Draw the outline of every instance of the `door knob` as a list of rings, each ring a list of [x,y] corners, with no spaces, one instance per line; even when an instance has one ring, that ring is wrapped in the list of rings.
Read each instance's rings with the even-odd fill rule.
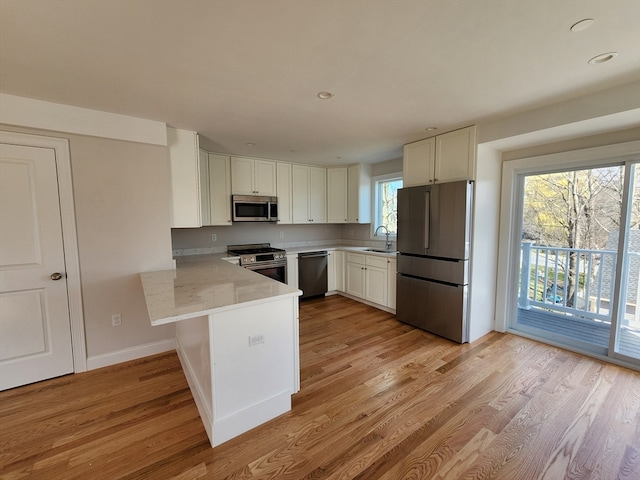
[[[50,275],[51,280],[57,281],[63,278],[63,274],[59,273],[60,272],[55,272]]]

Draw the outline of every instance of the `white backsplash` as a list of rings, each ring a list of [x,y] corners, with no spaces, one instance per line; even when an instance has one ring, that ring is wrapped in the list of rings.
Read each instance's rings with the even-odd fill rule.
[[[313,225],[290,225],[245,223],[219,227],[204,227],[195,229],[172,229],[172,245],[174,257],[188,255],[223,253],[227,251],[227,244],[270,243],[272,246],[285,249],[297,247],[343,245],[364,246],[374,248],[384,248],[384,237],[380,240],[371,240],[370,225],[358,225],[354,224],[338,225],[333,224]],[[214,234],[217,241],[211,240]]]

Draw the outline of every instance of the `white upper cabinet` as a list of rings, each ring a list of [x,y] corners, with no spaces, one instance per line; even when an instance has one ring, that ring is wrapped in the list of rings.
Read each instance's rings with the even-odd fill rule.
[[[327,219],[328,223],[346,223],[348,214],[348,189],[347,191],[348,183],[348,167],[333,167],[327,169]]]
[[[293,222],[292,213],[292,164],[278,162],[276,167],[277,171],[277,187],[278,209],[278,223],[283,224],[290,224]]]
[[[302,165],[292,165],[292,194],[293,204],[292,209],[293,223],[326,223],[327,219],[327,188],[326,184],[327,172],[327,168]]]
[[[312,222],[321,223],[326,223],[327,219],[327,169],[323,167],[317,167],[309,166],[309,215]]]
[[[199,151],[199,167],[200,189],[200,198],[201,202],[200,206],[201,218],[201,223],[203,226],[207,225],[211,225],[211,212],[209,166],[209,153],[201,149]]]
[[[276,196],[276,162],[272,161],[242,157],[231,157],[231,169],[232,191],[233,194]]]
[[[202,227],[200,181],[200,162],[199,141],[197,132],[176,129],[167,127],[167,139],[169,151],[171,178],[171,228]]]
[[[348,167],[348,204],[347,219],[348,223],[356,223],[367,224],[371,222],[371,165],[367,164],[357,164]]]
[[[476,129],[475,125],[441,135],[436,137],[436,146],[434,172],[434,183],[440,183],[463,180],[475,180],[476,154],[477,148]]]
[[[435,150],[435,137],[404,145],[403,158],[403,186],[406,187],[421,185],[425,185],[433,182],[434,174]]]
[[[405,145],[403,159],[403,183],[405,187],[462,180],[475,180],[476,156],[477,147],[476,130],[475,125],[437,136]]]
[[[230,156],[208,153],[208,180],[209,188],[208,192],[209,206],[209,223],[202,222],[205,225],[231,225],[231,177]]]

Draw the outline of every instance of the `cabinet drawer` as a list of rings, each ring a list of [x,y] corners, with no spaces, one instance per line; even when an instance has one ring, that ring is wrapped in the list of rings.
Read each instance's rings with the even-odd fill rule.
[[[367,255],[366,258],[366,265],[369,266],[381,268],[386,270],[388,265],[387,261],[389,260],[387,258],[373,255]]]
[[[347,252],[346,257],[346,262],[355,263],[363,265],[365,264],[365,260],[366,256],[363,254]]]

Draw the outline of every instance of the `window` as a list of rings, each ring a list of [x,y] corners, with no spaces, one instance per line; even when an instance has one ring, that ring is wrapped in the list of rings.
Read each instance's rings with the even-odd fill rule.
[[[403,187],[402,173],[395,173],[374,177],[373,180],[374,202],[373,208],[374,218],[372,225],[373,232],[381,226],[386,227],[391,235],[396,235],[397,231],[397,190]],[[384,232],[383,228],[380,233]]]

